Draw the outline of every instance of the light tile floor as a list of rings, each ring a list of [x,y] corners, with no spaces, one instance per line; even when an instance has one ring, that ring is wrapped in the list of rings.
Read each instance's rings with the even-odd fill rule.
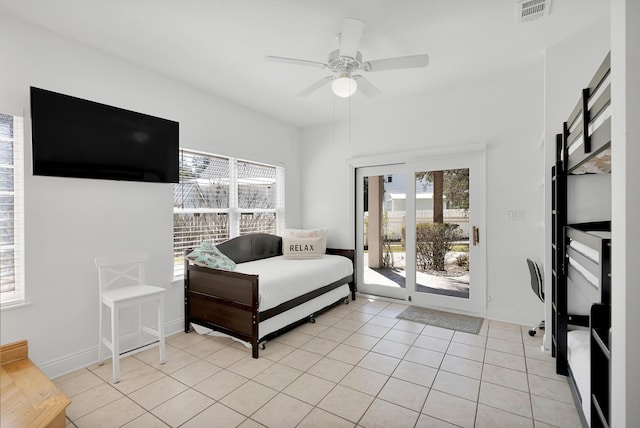
[[[486,320],[479,335],[452,331],[394,318],[407,306],[359,297],[356,301],[337,307],[318,317],[315,324],[307,323],[269,342],[259,359],[252,359],[247,348],[232,339],[181,333],[167,338],[167,363],[159,366],[156,348],[124,358],[121,362],[121,383],[111,384],[111,363],[86,368],[53,380],[73,400],[67,411],[67,427],[262,427],[485,427],[580,427],[580,421],[565,377],[556,375],[552,358],[540,351],[541,337],[528,337],[528,327]]]

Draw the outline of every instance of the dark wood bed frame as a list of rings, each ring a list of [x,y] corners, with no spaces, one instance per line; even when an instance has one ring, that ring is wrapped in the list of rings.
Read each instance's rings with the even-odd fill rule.
[[[252,347],[252,358],[258,358],[258,345],[267,338],[259,338],[259,323],[273,317],[345,284],[349,284],[352,300],[355,300],[356,287],[354,266],[354,273],[330,284],[283,303],[271,309],[262,312],[258,310],[259,276],[202,267],[191,264],[185,259],[184,285],[185,289],[185,332],[189,332],[193,322],[250,343]],[[282,255],[282,238],[274,235],[259,233],[237,237],[217,245],[218,249],[235,262],[240,263]],[[314,316],[346,300],[341,299],[326,307],[268,336],[273,337],[303,322],[314,320]],[[355,258],[355,250],[327,249],[326,253],[348,257],[354,264]]]

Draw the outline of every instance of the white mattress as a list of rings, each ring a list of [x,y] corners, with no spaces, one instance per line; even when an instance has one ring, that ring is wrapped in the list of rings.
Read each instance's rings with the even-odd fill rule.
[[[314,313],[334,303],[343,298],[348,298],[351,292],[347,283],[337,288],[301,305],[295,307],[290,310],[259,323],[259,337],[260,339],[271,333],[272,333],[295,322],[305,318]]]
[[[312,291],[318,288],[328,285],[353,273],[353,266],[351,260],[342,256],[325,254],[321,258],[297,260],[285,259],[281,256],[237,264],[235,271],[241,273],[259,275],[259,310],[264,311],[277,306],[282,303]]]
[[[587,330],[572,330],[567,333],[567,359],[579,391],[582,401],[582,410],[588,423],[590,416],[590,332]]]

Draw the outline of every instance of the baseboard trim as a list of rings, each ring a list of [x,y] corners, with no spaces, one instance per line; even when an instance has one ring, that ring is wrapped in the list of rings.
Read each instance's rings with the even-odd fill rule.
[[[92,365],[97,363],[98,359],[98,348],[97,345],[61,357],[38,365],[48,378],[53,379]],[[165,328],[165,333],[166,337],[179,333],[184,331],[184,318],[180,318],[166,323]],[[127,352],[126,347],[122,352]]]
[[[542,315],[538,316],[532,314],[528,314],[506,309],[487,308],[487,314],[486,318],[492,320],[505,322],[517,324],[527,326],[533,327],[538,325],[542,319]]]

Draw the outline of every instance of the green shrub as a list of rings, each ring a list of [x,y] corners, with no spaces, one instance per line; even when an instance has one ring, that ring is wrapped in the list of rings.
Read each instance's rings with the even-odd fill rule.
[[[468,253],[467,253],[459,255],[456,259],[456,264],[461,267],[464,267],[468,272],[469,268],[469,257]]]
[[[445,271],[445,255],[450,250],[452,242],[459,239],[461,232],[458,228],[458,224],[438,223],[421,223],[416,226],[416,256],[418,266],[424,270],[428,270]]]

